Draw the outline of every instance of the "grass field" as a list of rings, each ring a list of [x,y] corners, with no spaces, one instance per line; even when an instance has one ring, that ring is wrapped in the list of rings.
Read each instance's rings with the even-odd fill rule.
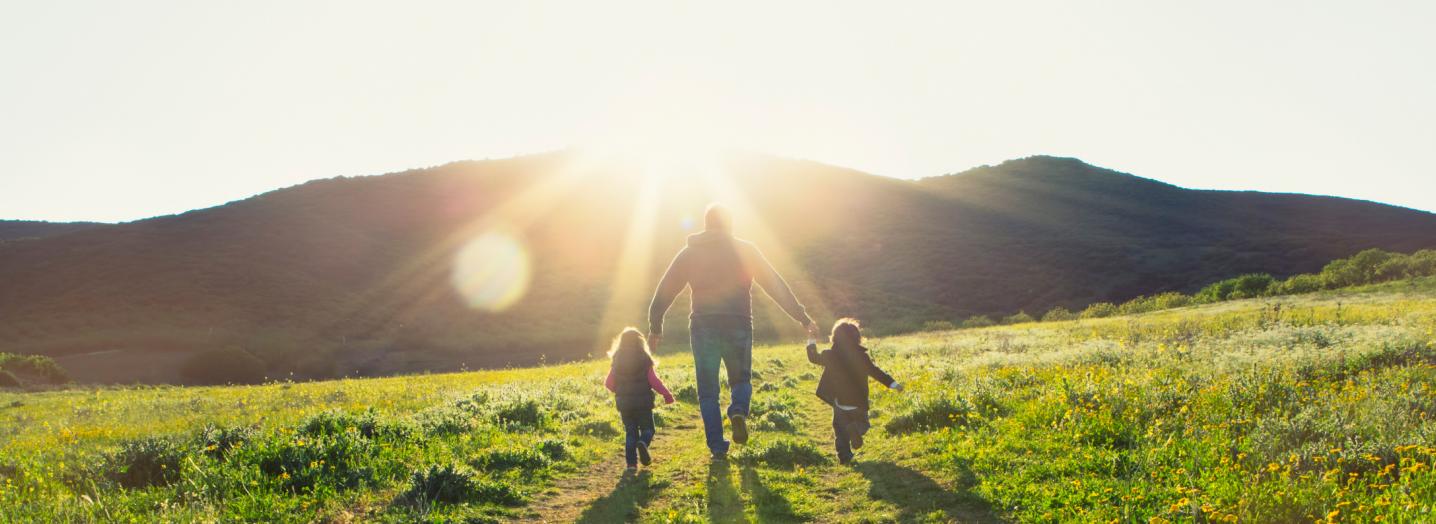
[[[527,369],[238,387],[77,389],[36,393],[0,393],[0,521],[403,521],[886,522],[1050,521],[1101,522],[1436,522],[1436,280],[1427,279],[1321,294],[1222,303],[1133,316],[929,333],[869,340],[875,361],[910,387],[901,395],[874,385],[874,429],[854,466],[839,466],[831,450],[830,410],[811,395],[819,370],[807,363],[799,346],[758,347],[755,356],[754,438],[722,464],[708,461],[692,399],[691,362],[681,354],[663,355],[660,372],[683,401],[661,409],[654,467],[624,477],[617,417],[600,383],[607,363],[593,362]]]

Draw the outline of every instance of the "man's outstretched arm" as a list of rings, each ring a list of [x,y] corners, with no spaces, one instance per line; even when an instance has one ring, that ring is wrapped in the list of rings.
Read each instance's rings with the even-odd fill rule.
[[[749,268],[755,280],[768,296],[772,298],[790,317],[804,326],[809,327],[815,325],[787,283],[766,258],[756,247],[752,247],[748,259]]]
[[[677,296],[688,285],[688,277],[684,261],[686,250],[679,253],[670,264],[656,289],[650,304],[648,317],[650,336],[662,334],[664,316]],[[652,340],[653,345],[657,345]]]

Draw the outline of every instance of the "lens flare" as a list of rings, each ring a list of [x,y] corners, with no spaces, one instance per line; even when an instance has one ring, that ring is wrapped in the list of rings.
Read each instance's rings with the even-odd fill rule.
[[[458,251],[453,264],[452,283],[470,308],[493,312],[503,311],[513,305],[525,295],[532,276],[532,270],[528,254],[522,243],[512,235],[491,231],[479,235],[468,242]]]

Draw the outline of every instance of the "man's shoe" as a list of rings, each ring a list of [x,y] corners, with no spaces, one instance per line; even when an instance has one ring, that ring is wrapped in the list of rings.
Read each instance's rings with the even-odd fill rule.
[[[733,434],[733,441],[739,444],[746,444],[748,440],[748,432],[746,424],[746,416],[741,414],[735,414],[730,416],[730,420]]]
[[[637,447],[637,452],[640,463],[645,466],[649,466],[652,462],[648,447],[646,444],[640,443]]]
[[[848,456],[847,457],[843,456],[839,456],[839,463],[842,465],[847,465],[851,463],[852,461],[852,457]]]

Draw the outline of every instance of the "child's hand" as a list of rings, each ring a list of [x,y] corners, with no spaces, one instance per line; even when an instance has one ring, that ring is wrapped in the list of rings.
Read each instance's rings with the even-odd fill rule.
[[[670,395],[671,396],[667,396],[663,399],[665,400],[665,404],[672,404],[676,401],[674,397]]]
[[[890,389],[900,392],[903,392],[905,388],[904,385],[898,382],[894,382],[890,387]]]

